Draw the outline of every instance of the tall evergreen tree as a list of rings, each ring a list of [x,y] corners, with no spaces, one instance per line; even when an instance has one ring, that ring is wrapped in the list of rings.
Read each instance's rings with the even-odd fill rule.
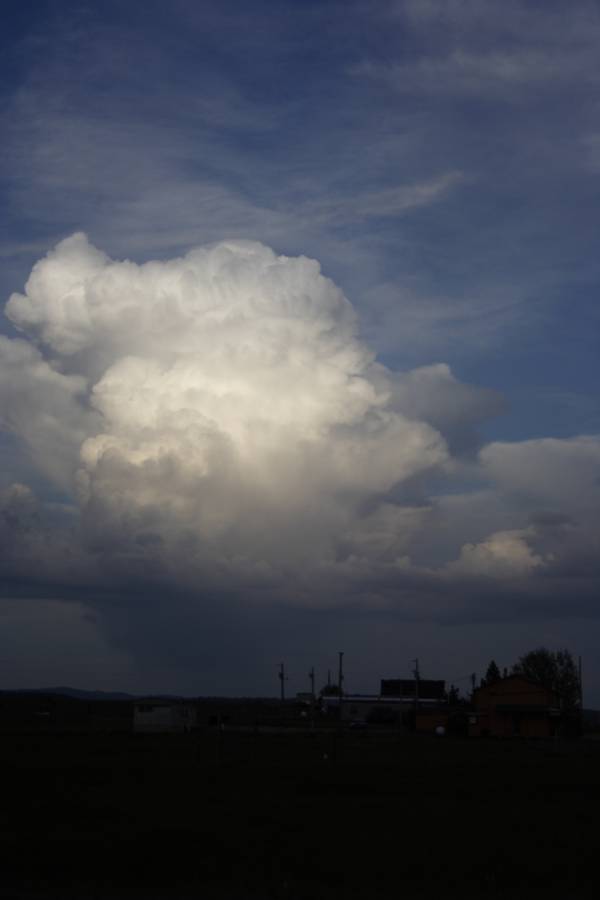
[[[485,682],[487,686],[501,679],[501,673],[499,668],[494,659],[492,659],[488,666],[485,676]]]

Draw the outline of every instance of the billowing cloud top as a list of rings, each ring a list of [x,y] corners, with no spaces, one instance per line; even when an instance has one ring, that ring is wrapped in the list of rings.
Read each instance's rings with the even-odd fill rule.
[[[35,266],[23,295],[12,295],[6,311],[15,326],[43,347],[45,357],[28,342],[3,341],[3,366],[11,372],[10,382],[28,395],[18,405],[27,408],[29,425],[22,424],[9,395],[7,419],[26,441],[36,462],[64,487],[76,489],[89,539],[117,545],[120,552],[152,553],[183,570],[213,563],[277,566],[288,560],[332,561],[358,540],[364,553],[364,531],[380,530],[378,505],[366,516],[362,506],[408,478],[446,460],[445,440],[430,425],[408,418],[392,406],[393,380],[355,336],[355,316],[349,302],[311,259],[278,257],[268,248],[255,242],[225,242],[191,251],[185,258],[139,265],[112,261],[76,233]],[[397,532],[386,509],[387,540]],[[398,508],[399,527],[405,514]]]
[[[415,614],[415,599],[459,579],[526,580],[552,570],[577,526],[549,526],[547,515],[565,514],[572,524],[577,491],[588,497],[598,463],[600,446],[595,439],[486,446],[478,456],[473,424],[500,409],[496,394],[459,383],[442,363],[399,374],[384,368],[358,338],[353,307],[313,259],[280,257],[259,242],[229,241],[195,249],[182,258],[141,264],[113,261],[77,233],[36,263],[23,293],[11,296],[5,312],[24,338],[0,338],[2,421],[27,447],[34,466],[73,500],[77,518],[67,517],[71,543],[42,524],[34,553],[47,557],[47,572],[71,553],[70,569],[80,577],[86,565],[95,579],[152,577],[208,592],[225,589],[244,596],[277,596],[278,600],[314,604],[349,601],[378,606],[403,601]],[[567,500],[556,487],[547,488],[544,466],[567,465],[569,460],[579,460]],[[435,497],[425,486],[430,475],[472,484],[461,500],[456,488]],[[34,502],[26,488],[13,486],[5,494],[7,515]],[[508,510],[504,497],[519,495],[524,477],[536,497],[526,510],[515,500]],[[484,516],[480,491],[471,487],[488,482]]]

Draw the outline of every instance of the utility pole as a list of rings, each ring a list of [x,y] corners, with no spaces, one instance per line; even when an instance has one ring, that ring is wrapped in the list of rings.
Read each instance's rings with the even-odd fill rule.
[[[472,691],[471,700],[473,700],[474,693],[476,688],[476,673],[472,673],[471,675],[471,679]]]
[[[419,676],[420,678],[419,669],[419,662],[418,657],[414,659],[415,666],[414,673],[413,671],[415,682],[415,713],[417,712],[419,704]]]
[[[284,703],[285,701],[285,682],[287,678],[285,674],[285,668],[284,663],[280,663],[279,668],[278,677],[280,681],[280,686],[281,702]]]
[[[314,731],[315,723],[315,706],[316,702],[315,685],[315,671],[313,666],[309,672],[309,676],[311,687],[310,721],[311,731]]]
[[[582,658],[580,654],[578,660],[578,670],[579,690],[580,710],[583,710],[583,693],[582,670]]]
[[[339,713],[340,723],[342,720],[343,689],[343,682],[344,678],[343,671],[343,658],[344,654],[341,650],[339,654],[338,680],[339,700]]]

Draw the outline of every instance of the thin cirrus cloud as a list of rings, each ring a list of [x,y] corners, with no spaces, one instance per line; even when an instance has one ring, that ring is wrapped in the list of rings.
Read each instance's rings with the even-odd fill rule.
[[[335,224],[350,223],[372,218],[394,217],[419,207],[431,205],[442,199],[451,190],[459,185],[464,178],[461,172],[448,172],[438,177],[419,183],[390,187],[385,190],[366,192],[358,192],[351,197],[330,198],[326,201],[314,201],[301,211],[317,224]]]

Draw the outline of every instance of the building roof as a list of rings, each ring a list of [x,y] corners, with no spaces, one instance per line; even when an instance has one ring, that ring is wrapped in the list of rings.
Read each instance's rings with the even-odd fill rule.
[[[402,704],[406,705],[410,704],[414,704],[415,699],[414,695],[404,696],[362,695],[355,695],[345,694],[342,698],[344,704],[356,704],[365,703],[385,705]],[[338,704],[340,699],[338,695],[323,695],[321,699],[327,703]],[[429,698],[419,696],[419,703],[430,704],[439,702],[438,698]]]
[[[194,701],[189,699],[181,698],[150,697],[140,697],[135,699],[135,707],[143,706],[164,707],[168,707],[186,705],[190,705],[194,703]]]
[[[556,693],[538,682],[529,679],[519,674],[512,674],[496,680],[490,684],[483,685],[475,689],[474,696],[479,697],[488,695],[508,695],[516,693],[535,693],[539,695],[543,695],[547,698],[548,704],[557,705],[558,699]]]

